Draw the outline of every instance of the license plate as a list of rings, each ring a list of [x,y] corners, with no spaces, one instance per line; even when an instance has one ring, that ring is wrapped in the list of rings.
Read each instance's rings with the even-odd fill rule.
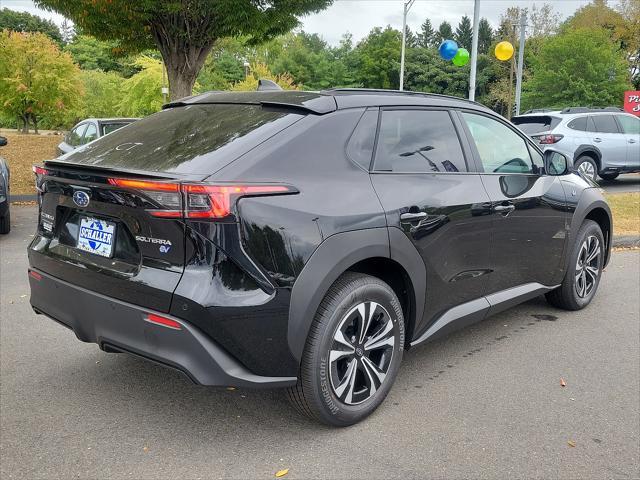
[[[80,227],[77,242],[77,248],[99,256],[110,257],[112,256],[116,227],[115,223],[103,220],[87,217],[81,217]]]

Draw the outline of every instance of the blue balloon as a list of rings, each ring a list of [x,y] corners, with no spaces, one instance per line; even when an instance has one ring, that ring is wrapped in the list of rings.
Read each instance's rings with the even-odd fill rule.
[[[439,48],[439,53],[441,57],[445,60],[452,60],[455,56],[458,50],[458,46],[456,42],[452,40],[446,40],[442,42]]]

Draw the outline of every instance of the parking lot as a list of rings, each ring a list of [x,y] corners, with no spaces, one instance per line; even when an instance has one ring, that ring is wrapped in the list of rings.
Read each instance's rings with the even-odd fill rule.
[[[580,312],[563,312],[550,307],[541,297],[437,342],[408,351],[398,379],[384,405],[365,422],[346,429],[323,428],[297,415],[280,392],[216,389],[194,386],[178,373],[123,354],[104,354],[96,345],[80,343],[70,331],[30,310],[26,250],[34,229],[36,208],[14,206],[12,234],[0,238],[0,354],[1,366],[0,409],[0,478],[272,478],[277,470],[289,468],[288,478],[638,478],[640,474],[640,256],[637,250],[615,252],[592,305]]]

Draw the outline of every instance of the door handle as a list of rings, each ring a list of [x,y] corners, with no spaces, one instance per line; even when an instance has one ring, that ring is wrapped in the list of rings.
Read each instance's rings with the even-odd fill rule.
[[[602,142],[602,139],[598,137],[597,137],[593,139],[594,141],[594,142],[598,143]]]
[[[415,221],[423,219],[427,217],[429,215],[425,212],[421,212],[411,213],[407,212],[400,215],[401,222],[402,221]]]
[[[630,143],[636,143],[636,140],[632,138],[631,138],[627,141]]]
[[[516,209],[514,204],[503,205],[505,204],[499,204],[501,205],[496,205],[492,208],[495,212],[504,213],[508,213]]]

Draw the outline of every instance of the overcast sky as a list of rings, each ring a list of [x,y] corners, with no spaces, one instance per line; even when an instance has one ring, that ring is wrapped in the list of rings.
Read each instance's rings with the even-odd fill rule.
[[[338,43],[342,35],[346,32],[352,33],[355,41],[361,40],[373,27],[390,25],[401,30],[402,22],[403,0],[336,0],[331,7],[319,13],[305,17],[302,21],[302,29],[310,33],[317,33],[330,43],[334,45]],[[473,16],[474,0],[416,0],[408,16],[408,24],[415,32],[426,18],[430,18],[435,29],[445,19],[455,27],[463,15]],[[496,27],[499,22],[500,14],[510,6],[531,7],[535,4],[541,6],[545,1],[523,0],[481,0],[480,15],[485,17]],[[0,6],[16,10],[25,11],[51,19],[59,24],[63,21],[60,15],[37,9],[31,0],[0,0]],[[560,13],[563,19],[571,15],[575,10],[589,2],[589,0],[552,0],[547,2],[552,4],[555,10]],[[610,0],[611,5],[616,2]]]

